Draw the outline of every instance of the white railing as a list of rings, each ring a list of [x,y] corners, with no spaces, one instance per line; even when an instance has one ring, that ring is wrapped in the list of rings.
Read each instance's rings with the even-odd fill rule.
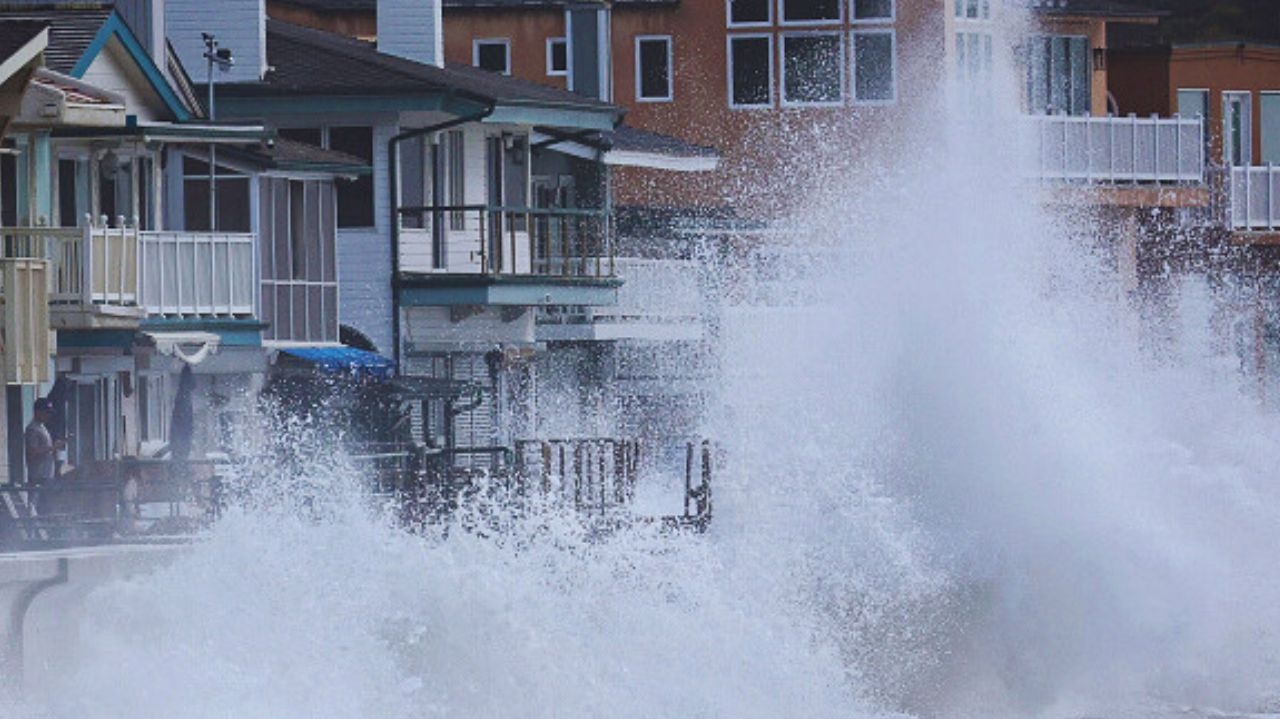
[[[1260,230],[1275,231],[1280,229],[1280,167],[1267,166],[1233,167],[1229,169],[1227,191],[1230,223],[1234,230]]]
[[[49,301],[56,305],[84,304],[135,305],[137,292],[137,239],[128,232],[96,227],[70,228],[17,227],[0,229],[0,248],[5,259],[35,258],[49,261]]]
[[[256,313],[256,272],[255,268],[256,236],[251,233],[159,231],[126,230],[135,234],[140,248],[138,268],[142,290],[139,304],[150,314],[219,316],[252,315]]]
[[[1048,115],[1025,118],[1033,153],[1029,174],[1043,180],[1063,180],[1110,183],[1190,183],[1203,181],[1205,165],[1203,125],[1200,118],[1110,117]]]
[[[49,381],[50,328],[49,317],[49,261],[42,259],[23,258],[19,259],[0,259],[0,320],[4,329],[3,380],[6,384],[34,384]]]
[[[656,340],[695,340],[703,338],[703,326],[707,308],[702,290],[698,264],[693,260],[628,258],[620,257],[615,260],[617,276],[623,282],[618,289],[617,303],[612,305],[569,308],[544,308],[538,315],[539,340],[607,340],[628,338]]]

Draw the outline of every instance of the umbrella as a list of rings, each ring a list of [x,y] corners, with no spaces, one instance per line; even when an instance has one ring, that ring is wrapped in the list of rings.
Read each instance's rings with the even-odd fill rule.
[[[194,430],[193,405],[193,395],[195,384],[194,376],[190,365],[184,365],[181,373],[177,392],[175,396],[170,426],[170,457],[173,461],[184,462],[189,458]]]

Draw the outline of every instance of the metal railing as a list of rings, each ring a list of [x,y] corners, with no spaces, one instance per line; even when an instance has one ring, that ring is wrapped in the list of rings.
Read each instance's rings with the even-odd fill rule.
[[[1025,121],[1034,153],[1029,173],[1038,179],[1116,183],[1191,183],[1203,181],[1205,165],[1204,127],[1201,118],[1119,117],[1046,115],[1026,117]]]
[[[549,209],[476,205],[447,205],[399,208],[401,272],[503,276],[535,276],[561,278],[612,278],[616,271],[610,232],[610,214],[600,209]]]
[[[1229,223],[1233,230],[1275,231],[1280,228],[1280,168],[1269,164],[1264,166],[1240,167],[1231,167],[1226,172],[1228,186],[1226,190]]]

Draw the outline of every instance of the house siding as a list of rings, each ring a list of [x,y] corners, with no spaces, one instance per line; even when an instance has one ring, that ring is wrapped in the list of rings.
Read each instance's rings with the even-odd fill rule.
[[[379,50],[384,52],[427,64],[443,65],[441,6],[439,0],[380,0],[376,18]]]
[[[266,68],[265,45],[265,0],[167,0],[166,25],[169,38],[173,44],[183,65],[196,81],[201,81],[206,75],[206,62],[203,56],[204,49],[201,33],[210,32],[216,35],[220,46],[232,49],[236,63],[230,71],[218,75],[217,82],[255,82],[261,78]]]
[[[158,95],[134,64],[124,56],[127,52],[119,40],[113,38],[87,68],[81,79],[94,86],[122,95],[130,112],[145,120],[167,119],[165,106]]]
[[[374,209],[375,227],[368,229],[339,229],[337,233],[340,321],[355,328],[368,337],[381,352],[389,354],[394,350],[392,337],[391,250],[389,218],[389,189],[387,181],[387,143],[396,134],[397,126],[386,122],[374,125]],[[326,120],[332,124],[340,124],[340,120]]]

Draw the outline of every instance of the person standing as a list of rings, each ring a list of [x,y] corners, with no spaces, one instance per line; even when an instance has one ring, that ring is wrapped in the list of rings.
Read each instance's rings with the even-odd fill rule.
[[[33,420],[27,425],[24,436],[28,485],[37,486],[50,481],[54,478],[56,455],[65,445],[65,441],[61,439],[55,441],[51,437],[48,426],[54,415],[53,403],[47,398],[41,398],[36,400],[33,406]]]

